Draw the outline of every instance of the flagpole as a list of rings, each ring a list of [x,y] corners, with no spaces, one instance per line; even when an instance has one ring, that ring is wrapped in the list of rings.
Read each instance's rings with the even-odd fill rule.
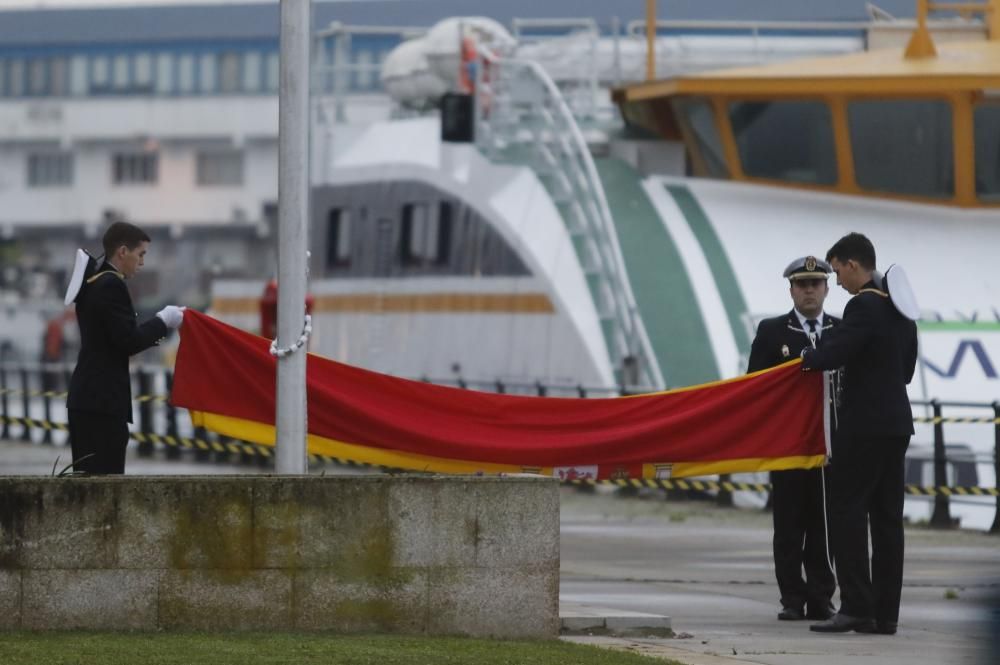
[[[279,184],[277,348],[284,349],[293,346],[303,333],[305,311],[308,196],[309,191],[308,164],[310,57],[310,0],[280,0]],[[276,397],[276,471],[281,474],[300,474],[306,472],[306,350],[301,349],[277,357]]]

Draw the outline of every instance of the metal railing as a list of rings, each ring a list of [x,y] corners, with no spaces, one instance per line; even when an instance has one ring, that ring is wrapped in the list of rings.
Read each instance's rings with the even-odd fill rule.
[[[612,216],[592,156],[573,115],[556,85],[539,63],[480,53],[476,69],[475,102],[475,126],[477,147],[493,160],[530,165],[546,186],[567,227],[588,282],[602,325],[612,365],[617,369],[623,383],[642,383],[654,386],[665,385],[631,289]]]
[[[933,426],[933,453],[930,458],[909,454],[908,462],[933,462],[933,484],[929,486],[908,484],[906,494],[929,497],[933,500],[933,512],[929,522],[931,527],[949,528],[955,525],[950,512],[953,499],[996,496],[996,512],[990,533],[1000,533],[1000,497],[996,487],[1000,474],[1000,400],[992,402],[926,401],[912,400],[916,412],[928,407],[930,415],[913,417],[916,424]],[[172,384],[172,370],[157,365],[133,369],[134,419],[132,431],[140,456],[152,456],[157,448],[162,448],[168,460],[182,459],[185,450],[190,451],[196,461],[217,462],[237,461],[268,468],[272,459],[271,448],[220,436],[193,426],[184,409],[173,407],[167,398]],[[72,367],[65,364],[9,364],[0,364],[0,440],[60,446],[68,444],[65,404],[66,394]],[[560,397],[603,398],[652,392],[652,387],[635,385],[597,386],[563,383],[468,380],[460,377],[438,378],[423,376],[419,380],[440,385],[498,393]],[[945,425],[992,425],[994,434],[994,454],[949,453],[945,436]],[[962,463],[985,464],[991,461],[996,472],[994,487],[958,486],[949,481],[949,468]],[[665,486],[659,481],[618,481],[621,486]],[[311,456],[313,463],[332,462],[344,465],[358,465],[349,460]],[[945,409],[958,409],[967,415],[945,416]],[[967,416],[968,409],[984,411],[990,415]],[[700,481],[678,481],[674,484],[698,486]],[[730,490],[744,489],[741,483],[733,483]],[[725,483],[700,482],[708,488]],[[754,484],[754,490],[766,489],[764,485]]]

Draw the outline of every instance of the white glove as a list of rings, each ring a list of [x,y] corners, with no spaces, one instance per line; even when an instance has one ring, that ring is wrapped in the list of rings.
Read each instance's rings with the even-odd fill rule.
[[[178,329],[182,323],[185,307],[180,307],[171,305],[165,307],[156,314],[166,325],[169,329]]]

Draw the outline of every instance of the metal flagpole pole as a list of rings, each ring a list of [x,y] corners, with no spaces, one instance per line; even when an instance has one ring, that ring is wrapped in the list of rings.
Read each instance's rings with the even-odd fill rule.
[[[292,347],[303,333],[305,316],[308,194],[308,159],[310,64],[310,0],[282,0],[280,8],[279,165],[278,299],[277,318],[277,346],[279,350]],[[306,351],[300,347],[297,352],[277,353],[276,404],[276,472],[284,474],[306,473]]]

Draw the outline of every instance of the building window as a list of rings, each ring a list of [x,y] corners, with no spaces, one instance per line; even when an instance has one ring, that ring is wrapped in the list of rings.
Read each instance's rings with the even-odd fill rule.
[[[173,67],[174,61],[172,55],[168,53],[159,53],[156,59],[156,92],[165,95],[170,94],[173,90]]]
[[[401,249],[401,260],[404,265],[442,265],[448,263],[451,237],[452,208],[450,203],[443,202],[438,206],[437,215],[433,214],[431,206],[423,203],[404,205],[402,210]]]
[[[243,90],[247,92],[258,92],[261,87],[261,58],[259,53],[255,52],[248,52],[243,55],[242,82]]]
[[[8,75],[8,87],[9,95],[13,97],[23,96],[24,92],[24,70],[25,64],[23,60],[13,60],[9,62]]]
[[[225,152],[202,152],[197,155],[197,185],[202,186],[226,186],[241,185],[243,181],[243,156],[241,152],[235,151]]]
[[[946,100],[899,100],[853,101],[848,104],[848,117],[857,184],[864,189],[898,194],[930,197],[949,198],[953,196],[954,182],[954,166],[951,106]]]
[[[48,94],[55,96],[66,96],[69,91],[68,71],[69,67],[69,62],[67,58],[63,57],[51,58],[49,65],[49,87]]]
[[[199,90],[204,93],[208,93],[215,92],[217,88],[217,79],[216,58],[215,54],[206,53],[201,55],[199,61]]]
[[[350,265],[351,251],[351,221],[350,210],[336,208],[329,211],[327,221],[327,244],[326,267],[328,269]]]
[[[689,149],[697,151],[709,176],[719,178],[728,178],[729,174],[721,141],[716,124],[714,111],[711,105],[705,99],[679,99],[674,102],[676,112],[689,142],[694,145],[689,145]]]
[[[976,192],[981,201],[995,203],[1000,202],[1000,104],[989,104],[978,106],[974,111]]]
[[[178,60],[178,79],[177,90],[182,93],[191,93],[194,89],[194,71],[195,63],[193,54],[181,54]]]
[[[232,94],[240,91],[240,57],[238,53],[224,53],[218,55],[219,89],[220,92],[226,94]]]
[[[113,183],[117,185],[138,184],[154,184],[158,177],[158,155],[154,153],[121,153],[113,155]]]
[[[29,61],[28,72],[28,80],[27,91],[28,95],[34,96],[45,95],[47,86],[47,61],[44,59],[33,59]]]
[[[269,92],[275,92],[279,89],[280,69],[280,65],[279,54],[276,52],[271,52],[267,54],[266,67],[266,90]]]
[[[28,155],[27,166],[27,181],[29,187],[58,187],[71,185],[73,180],[73,157],[71,153],[37,153]]]
[[[128,89],[130,81],[129,78],[129,68],[130,70],[129,56],[124,54],[120,54],[114,57],[113,66],[113,88],[117,91],[124,91]]]
[[[88,88],[87,65],[87,60],[85,56],[73,56],[70,65],[70,93],[75,96],[82,96],[87,94]]]
[[[153,58],[151,54],[147,53],[140,53],[135,56],[134,63],[134,88],[139,91],[147,92],[152,90],[153,78]]]
[[[747,176],[798,183],[833,185],[837,183],[837,169],[831,116],[828,104],[818,101],[779,101],[775,102],[737,102],[729,105],[729,116],[743,171]]]
[[[109,86],[109,60],[107,56],[98,56],[93,58],[91,65],[91,92],[106,92]]]

